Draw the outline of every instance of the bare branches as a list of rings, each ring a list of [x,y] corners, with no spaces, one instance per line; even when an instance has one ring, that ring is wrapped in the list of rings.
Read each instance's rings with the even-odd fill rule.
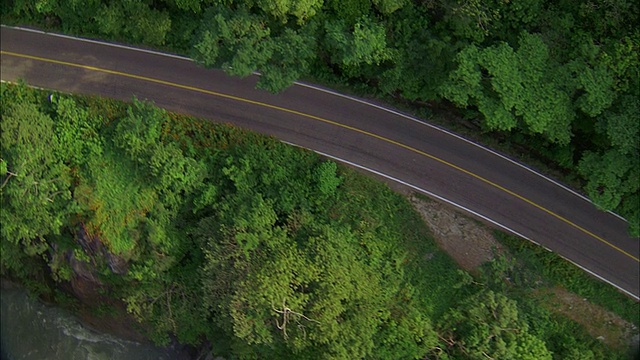
[[[492,360],[496,360],[494,358],[490,356],[485,352],[483,350],[482,355],[483,355],[488,359]]]
[[[300,320],[302,319],[320,324],[320,322],[316,320],[310,318],[300,313],[296,312],[292,310],[286,306],[286,298],[283,298],[282,306],[282,310],[280,310],[273,308],[274,311],[279,314],[282,314],[282,322],[281,324],[277,318],[276,321],[276,325],[278,329],[283,331],[283,333],[285,340],[288,338],[287,330],[287,326],[292,319],[294,320],[299,330],[306,334],[305,328]]]
[[[4,188],[7,183],[11,177],[14,177],[18,175],[12,172],[8,171],[7,172],[8,176],[7,176],[2,184],[1,186],[0,184],[0,189]]]

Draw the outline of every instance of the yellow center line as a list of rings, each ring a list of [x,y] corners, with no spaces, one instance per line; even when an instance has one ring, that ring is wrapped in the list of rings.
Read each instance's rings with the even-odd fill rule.
[[[276,110],[304,117],[366,135],[397,146],[431,159],[452,168],[479,180],[521,200],[575,228],[584,233],[609,246],[636,261],[640,262],[638,258],[597,235],[548,209],[500,185],[472,172],[454,164],[430,154],[394,140],[367,131],[309,114],[298,111],[262,102],[222,93],[153,78],[106,69],[29,55],[16,53],[7,51],[0,51],[0,54],[2,54],[72,67],[126,77],[192,91],[251,104]]]

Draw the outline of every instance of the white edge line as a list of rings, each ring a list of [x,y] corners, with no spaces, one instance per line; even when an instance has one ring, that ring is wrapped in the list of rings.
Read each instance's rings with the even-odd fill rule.
[[[586,272],[638,301],[640,297],[608,280],[594,272],[558,253],[520,233],[494,220],[443,197],[421,188],[391,176],[335,156],[311,149],[307,149],[327,158],[358,168],[398,183],[437,199],[471,214],[497,226],[502,229],[531,242],[541,247],[550,252],[554,253],[569,262]],[[284,143],[301,148],[303,147],[293,143],[282,141]]]
[[[617,285],[601,276],[579,264],[561,255],[556,253],[559,256],[579,268],[593,276],[606,283],[614,287],[620,291],[633,298],[637,301],[640,301],[640,297],[639,296],[632,293]]]
[[[528,166],[519,162],[485,146],[468,139],[439,126],[435,125],[393,109],[389,108],[358,98],[348,95],[339,93],[332,90],[301,82],[296,81],[295,84],[301,86],[340,97],[369,106],[373,107],[392,114],[431,128],[468,143],[503,159],[528,171],[544,179],[587,202],[596,205],[592,200],[561,183],[552,179]],[[626,222],[625,218],[611,211],[607,212]]]
[[[28,84],[27,86],[31,88],[33,88],[44,91],[51,91],[58,92],[60,91],[44,88]],[[17,82],[0,79],[0,83],[5,83],[15,85],[19,84]]]
[[[453,206],[471,214],[497,226],[513,234],[531,242],[538,246],[542,247],[548,251],[553,252],[551,249],[506,226],[501,224],[496,221],[454,202],[436,194],[391,176],[358,164],[315,150],[305,148],[325,157],[366,171],[398,183],[437,199]],[[606,283],[612,286],[635,299],[636,301],[640,300],[640,297],[628,291],[603,277],[567,258],[560,254],[556,253],[557,255],[586,272]],[[280,141],[286,144],[301,148],[305,147],[290,142]],[[3,83],[13,83],[9,81],[0,80]],[[34,87],[42,90],[46,90],[44,88]]]
[[[194,62],[193,60],[187,57],[182,56],[163,52],[140,48],[114,43],[67,35],[58,33],[57,33],[22,27],[18,27],[3,25],[1,27],[9,28],[23,31],[58,37],[73,40],[95,44],[100,45],[114,47],[134,51],[147,53],[155,55],[167,57]]]
[[[343,98],[369,106],[373,107],[431,128],[468,143],[490,153],[524,169],[548,181],[570,193],[594,205],[596,204],[590,199],[561,183],[546,176],[527,166],[493,150],[441,127],[428,123],[423,120],[419,119],[396,110],[379,105],[348,95],[339,93],[335,91],[317,86],[298,81],[293,84]],[[190,58],[178,55],[113,43],[72,36],[28,28],[0,25],[3,27],[41,34],[54,36],[67,39],[114,47],[156,55],[194,62],[194,60]],[[624,221],[628,222],[625,218],[611,211],[607,212]],[[256,75],[261,76],[260,72],[252,72]]]
[[[473,210],[467,208],[450,200],[429,191],[416,186],[391,176],[378,171],[329,154],[314,150],[305,148],[327,158],[358,168],[398,183],[447,203],[493,224],[511,233],[534,243],[535,244],[540,246],[540,244],[524,235],[481,214]],[[285,141],[281,141],[283,143],[301,148],[303,147],[293,143]],[[550,250],[545,247],[546,250]]]

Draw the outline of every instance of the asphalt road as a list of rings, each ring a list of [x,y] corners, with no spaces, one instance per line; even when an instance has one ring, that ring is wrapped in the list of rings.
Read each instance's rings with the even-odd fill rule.
[[[232,78],[217,70],[206,70],[187,60],[155,53],[2,27],[1,32],[1,78],[6,81],[25,80],[31,85],[68,92],[93,94],[127,100],[133,97],[150,100],[167,109],[251,129],[373,171],[449,202],[485,220],[544,246],[568,259],[592,274],[637,299],[640,294],[640,240],[627,235],[626,222],[611,214],[597,210],[589,201],[518,164],[461,138],[414,119],[347,97],[309,86],[297,85],[277,95],[254,89],[256,77],[242,79]]]

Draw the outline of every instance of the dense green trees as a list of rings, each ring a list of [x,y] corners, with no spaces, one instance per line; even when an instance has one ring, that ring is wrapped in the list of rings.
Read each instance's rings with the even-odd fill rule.
[[[637,118],[640,113],[640,85],[637,78],[631,80],[631,85],[630,93],[619,98],[610,109],[605,110],[599,117],[598,121],[595,125],[595,132],[607,146],[586,151],[578,164],[578,171],[587,179],[586,191],[596,204],[604,209],[617,209],[623,214],[630,214],[635,217],[640,216],[639,205],[640,201],[640,123]],[[631,232],[635,234],[640,233],[640,223],[632,217],[630,219]]]
[[[549,50],[539,35],[534,35],[523,32],[520,37],[517,52],[506,43],[482,49],[472,45],[462,50],[457,57],[457,69],[450,74],[450,81],[443,86],[441,91],[446,98],[461,106],[475,106],[484,115],[486,127],[493,130],[511,130],[517,127],[524,131],[536,134],[543,134],[551,141],[566,145],[570,140],[571,132],[570,125],[576,114],[571,105],[571,100],[567,93],[567,79],[562,77],[563,69],[550,65]]]
[[[402,231],[383,221],[375,227],[363,226],[364,214],[333,215],[343,180],[335,163],[323,161],[318,156],[267,138],[222,127],[199,130],[209,146],[199,147],[179,131],[193,132],[192,126],[202,127],[202,123],[181,124],[171,120],[167,113],[149,104],[135,101],[112,118],[103,118],[71,98],[55,94],[47,98],[30,89],[3,85],[2,141],[3,176],[2,201],[2,274],[30,280],[30,258],[48,265],[55,271],[67,268],[64,252],[69,249],[88,258],[102,282],[110,283],[112,295],[125,301],[128,311],[140,321],[151,325],[151,338],[164,344],[171,333],[184,342],[197,344],[208,338],[220,352],[232,353],[247,359],[270,353],[271,357],[330,358],[367,357],[378,349],[389,352],[400,346],[409,357],[418,357],[435,344],[436,337],[427,317],[393,309],[410,286],[403,278]],[[81,227],[90,239],[98,239],[111,256],[117,256],[127,263],[124,272],[107,268],[103,253],[93,251],[74,239],[60,247],[59,233],[74,233]],[[377,342],[381,329],[396,336],[382,344]],[[368,221],[381,221],[370,206],[361,204],[372,212]],[[74,271],[54,278],[58,281],[69,281]],[[406,307],[416,308],[415,300],[408,297]]]
[[[406,200],[383,186],[310,153],[243,130],[168,113],[138,100],[125,104],[50,93],[2,83],[1,137],[2,219],[0,275],[15,278],[45,293],[54,285],[83,281],[72,261],[86,262],[104,299],[122,302],[154,341],[164,345],[173,337],[186,344],[210,344],[215,353],[241,359],[270,358],[330,359],[363,358],[496,358],[549,359],[551,352],[573,357],[606,352],[596,341],[583,346],[585,337],[561,330],[536,303],[521,305],[506,295],[505,277],[518,272],[509,261],[497,261],[474,282],[438,250]],[[552,341],[561,334],[563,341]]]
[[[395,302],[403,284],[402,273],[397,266],[402,262],[402,252],[395,241],[385,242],[369,230],[357,232],[347,224],[320,216],[324,208],[332,206],[339,180],[335,165],[320,163],[305,171],[310,159],[289,165],[274,157],[279,151],[264,151],[263,147],[251,146],[240,157],[226,160],[222,171],[232,186],[225,186],[224,199],[214,205],[215,215],[202,219],[196,231],[196,237],[204,246],[206,259],[202,277],[205,303],[208,315],[227,333],[234,336],[234,346],[252,344],[243,352],[265,355],[286,348],[298,358],[363,358],[382,348],[373,341],[379,329],[388,326],[391,320],[389,306]],[[425,337],[429,336],[430,325],[427,320],[407,320],[419,323],[412,326],[421,327]],[[413,339],[397,339],[403,343],[422,342],[424,337]],[[289,157],[300,157],[295,150],[284,152]],[[394,321],[401,322],[406,315],[398,315]]]
[[[627,217],[635,234],[640,231],[640,210],[637,175],[638,152],[637,148],[638,88],[640,32],[637,27],[639,9],[636,1],[626,0],[604,1],[458,1],[355,0],[343,1],[243,1],[223,2],[195,0],[134,1],[27,1],[3,2],[2,13],[22,21],[37,21],[69,31],[171,48],[187,53],[206,66],[222,67],[231,75],[246,76],[257,70],[262,74],[257,86],[273,92],[281,91],[298,79],[310,76],[325,81],[343,83],[368,91],[433,105],[447,100],[464,110],[465,116],[479,119],[484,131],[500,133],[583,180],[586,192],[602,208],[616,211]]]
[[[489,358],[533,360],[552,359],[551,353],[547,350],[543,341],[529,332],[528,326],[518,314],[517,304],[503,295],[488,290],[480,292],[468,298],[458,307],[446,314],[442,321],[444,326],[448,329],[444,337],[449,346],[454,349],[451,354],[453,358],[483,359]]]
[[[6,93],[3,87],[1,145],[2,181],[0,188],[2,203],[0,210],[0,247],[2,254],[0,263],[2,267],[24,278],[38,271],[31,266],[24,266],[30,263],[29,257],[45,256],[50,247],[44,237],[48,235],[59,235],[68,218],[70,210],[69,206],[71,179],[70,170],[64,163],[60,154],[62,146],[53,135],[55,124],[51,117],[40,112],[32,94],[24,89],[15,95],[20,98],[20,102],[11,103],[5,100]]]
[[[307,72],[310,61],[315,55],[314,47],[315,43],[309,31],[299,31],[287,28],[277,36],[273,36],[269,27],[265,26],[265,20],[258,16],[250,13],[245,9],[232,10],[224,7],[207,9],[201,24],[201,28],[194,47],[194,58],[207,66],[223,67],[229,74],[240,76],[247,76],[258,69],[264,73],[257,85],[272,91],[279,91],[289,86],[298,78]]]

